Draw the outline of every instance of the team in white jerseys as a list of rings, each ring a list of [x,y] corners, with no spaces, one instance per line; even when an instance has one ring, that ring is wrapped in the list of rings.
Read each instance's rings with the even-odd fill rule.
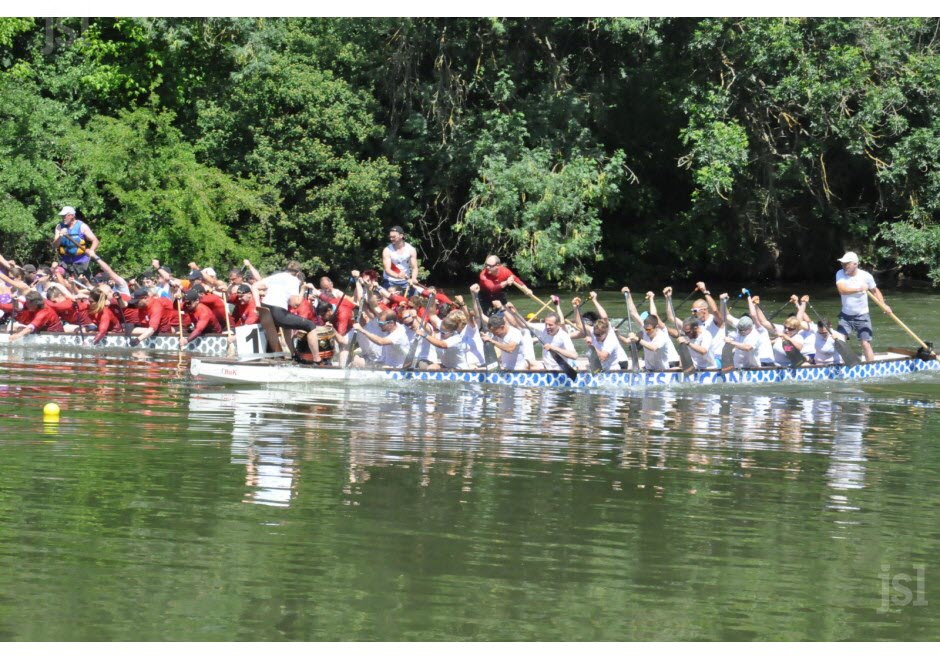
[[[758,296],[746,295],[747,310],[736,314],[722,311],[729,294],[720,295],[721,308],[702,281],[695,286],[700,296],[692,302],[688,319],[677,319],[671,303],[672,289],[665,289],[666,317],[659,316],[654,292],[644,295],[650,311],[641,315],[625,287],[630,326],[615,328],[593,292],[588,296],[596,312],[580,314],[581,299],[573,299],[574,319],[566,319],[559,304],[541,320],[525,321],[512,304],[497,304],[487,317],[477,303],[478,284],[471,287],[475,303],[471,312],[458,295],[459,306],[442,318],[432,314],[426,320],[418,309],[408,309],[399,315],[391,311],[382,312],[363,325],[357,324],[362,355],[356,365],[401,369],[412,352],[412,364],[421,368],[457,370],[486,367],[485,343],[497,348],[498,367],[505,370],[559,370],[561,359],[577,368],[579,358],[587,357],[593,371],[616,371],[631,368],[628,350],[635,343],[644,370],[653,372],[680,368],[679,345],[687,346],[695,369],[723,368],[722,355],[726,345],[733,347],[733,368],[787,367],[792,365],[790,351],[797,350],[808,364],[829,365],[842,363],[834,342],[856,332],[868,360],[873,359],[870,344],[872,336],[867,299],[867,291],[884,301],[871,275],[859,269],[856,254],[849,252],[840,261],[844,264],[835,277],[843,300],[837,332],[825,318],[811,319],[807,312],[809,297],[790,296],[793,310],[780,324],[764,313]],[[574,340],[583,340],[585,348],[580,354]]]

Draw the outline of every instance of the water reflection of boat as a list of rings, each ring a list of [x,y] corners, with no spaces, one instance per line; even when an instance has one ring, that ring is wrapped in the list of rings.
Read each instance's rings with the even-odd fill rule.
[[[916,372],[940,370],[940,362],[893,354],[885,354],[879,360],[850,367],[843,365],[809,366],[797,368],[776,368],[738,369],[728,372],[717,370],[703,370],[688,375],[677,371],[632,373],[627,371],[594,374],[580,371],[574,381],[561,372],[379,370],[359,370],[336,367],[310,367],[280,360],[263,360],[244,362],[228,359],[193,359],[190,369],[193,375],[209,381],[228,383],[255,383],[260,384],[394,382],[423,381],[436,382],[475,383],[546,388],[572,388],[576,389],[607,388],[634,390],[675,386],[697,386],[739,384],[802,383],[826,381],[858,381],[902,377]]]
[[[643,477],[612,471],[611,487],[616,490],[634,481],[634,488],[669,489],[676,471],[747,480],[772,468],[782,489],[792,480],[807,480],[825,489],[831,510],[856,510],[869,477],[866,472],[871,406],[859,401],[856,388],[841,392],[804,391],[800,396],[743,392],[688,392],[677,390],[631,393],[480,386],[441,388],[419,384],[412,388],[322,386],[318,387],[203,388],[190,397],[191,422],[196,430],[215,431],[222,416],[231,416],[231,463],[244,466],[245,502],[288,507],[320,461],[316,459],[341,441],[345,457],[344,500],[355,503],[379,476],[388,477],[390,468],[411,467],[415,486],[427,487],[442,480],[460,479],[460,497],[475,490],[480,465],[514,465],[514,470],[555,470],[566,479],[596,478],[600,473],[584,472],[582,467],[609,466],[633,471],[662,473]],[[881,418],[881,431],[895,421],[899,433],[911,422],[908,415]],[[910,407],[914,403],[900,398],[891,403]]]

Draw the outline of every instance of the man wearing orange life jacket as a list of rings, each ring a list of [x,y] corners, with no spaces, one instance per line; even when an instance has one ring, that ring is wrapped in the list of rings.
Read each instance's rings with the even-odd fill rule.
[[[53,245],[59,256],[60,263],[70,272],[79,275],[87,271],[90,260],[98,258],[95,252],[99,245],[99,241],[88,225],[76,218],[76,210],[70,206],[64,206],[58,215],[63,219],[56,227]]]

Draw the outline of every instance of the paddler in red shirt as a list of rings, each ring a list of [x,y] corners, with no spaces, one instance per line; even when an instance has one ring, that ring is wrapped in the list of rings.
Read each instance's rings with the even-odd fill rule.
[[[184,308],[188,313],[194,325],[193,330],[181,340],[181,348],[201,335],[207,333],[221,333],[222,329],[213,311],[205,304],[200,301],[200,293],[193,288],[182,297]],[[202,297],[219,298],[209,294],[203,294]]]
[[[88,310],[89,316],[97,327],[97,332],[91,343],[97,346],[109,332],[119,332],[122,328],[120,318],[112,306],[111,297],[120,295],[111,291],[107,284],[100,284],[90,292],[91,298],[91,303]]]
[[[199,295],[199,302],[204,305],[212,311],[220,327],[225,328],[227,324],[225,319],[228,312],[227,306],[221,295],[218,295],[213,292],[208,290],[201,285],[196,285],[192,287]],[[231,317],[228,322],[231,323]]]
[[[260,319],[258,314],[253,292],[250,286],[246,284],[241,284],[236,287],[231,287],[235,290],[234,310],[232,314],[232,326],[236,327],[255,324],[259,323]]]
[[[25,296],[25,302],[26,310],[32,313],[32,318],[25,327],[10,336],[10,342],[16,341],[30,334],[46,331],[53,332],[62,332],[63,328],[61,320],[55,311],[45,305],[45,301],[37,291],[29,291]]]
[[[130,344],[135,345],[159,333],[173,334],[174,328],[179,326],[178,313],[175,303],[168,298],[160,296],[153,296],[148,288],[141,288],[136,290],[128,304],[128,308],[136,308],[138,312],[138,327],[133,330],[135,338]]]
[[[48,287],[46,305],[58,314],[63,323],[66,332],[71,332],[89,326],[92,322],[88,313],[89,303],[87,297],[84,292],[74,295],[59,283],[50,283]]]

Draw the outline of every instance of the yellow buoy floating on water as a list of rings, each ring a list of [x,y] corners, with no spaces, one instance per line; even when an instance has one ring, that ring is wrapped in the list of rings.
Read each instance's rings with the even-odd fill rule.
[[[43,415],[46,420],[57,420],[59,416],[60,412],[60,408],[55,402],[50,402],[45,405],[43,409]]]

